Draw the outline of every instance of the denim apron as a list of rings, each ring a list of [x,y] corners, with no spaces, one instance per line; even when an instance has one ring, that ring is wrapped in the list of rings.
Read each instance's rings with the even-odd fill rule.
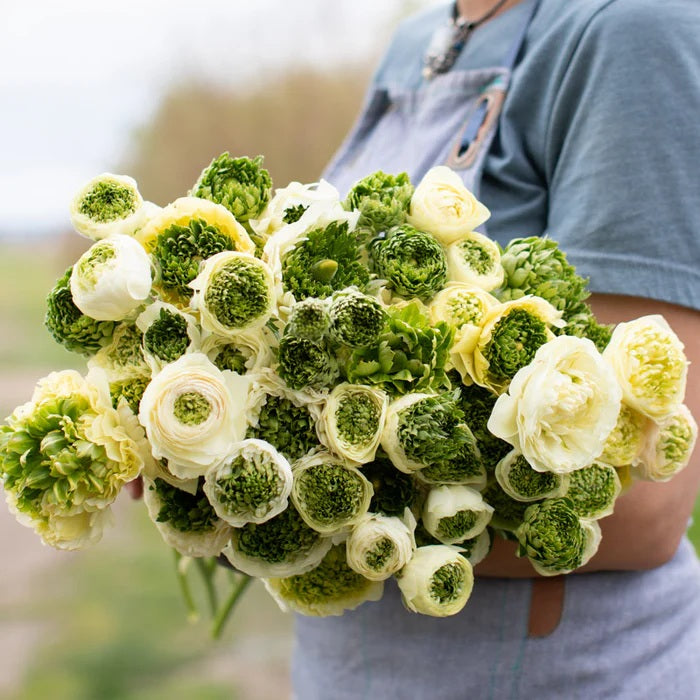
[[[387,581],[383,598],[337,617],[323,619],[297,616],[292,669],[293,696],[298,700],[454,700],[458,699],[619,700],[700,700],[700,565],[691,545],[684,538],[674,558],[664,566],[648,571],[567,575],[563,613],[557,628],[545,638],[527,636],[532,586],[530,579],[477,578],[470,601],[460,614],[442,620],[405,611],[395,581]],[[323,176],[344,193],[359,179],[379,169],[389,173],[407,172],[415,184],[434,165],[447,164],[458,172],[468,188],[478,194],[486,156],[497,132],[498,119],[527,30],[540,0],[525,0],[516,7],[523,20],[502,66],[476,70],[461,70],[459,60],[449,72],[424,80],[417,63],[402,70],[395,60],[377,74],[360,117]]]

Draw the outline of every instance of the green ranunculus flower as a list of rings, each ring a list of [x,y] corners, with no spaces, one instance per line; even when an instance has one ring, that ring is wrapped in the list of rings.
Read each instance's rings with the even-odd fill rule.
[[[369,511],[390,516],[402,516],[406,508],[413,510],[419,501],[420,491],[414,478],[410,475],[399,471],[386,457],[379,457],[375,460],[363,466],[362,472],[372,485],[374,492]]]
[[[227,151],[214,159],[202,173],[189,195],[206,199],[222,205],[228,209],[238,221],[244,222],[259,216],[265,208],[270,199],[272,187],[272,181],[267,170],[262,167],[263,157],[259,156],[252,159],[247,157],[233,158]]]
[[[368,511],[373,493],[372,486],[359,469],[350,466],[327,453],[318,453],[297,461],[293,467],[294,481],[291,497],[294,504],[301,516],[308,525],[322,534],[329,535],[343,531],[352,526]]]
[[[131,375],[126,375],[122,378],[110,380],[109,387],[113,408],[118,408],[120,400],[123,398],[134,414],[138,415],[141,398],[151,380],[151,374],[135,374]]]
[[[378,301],[373,298],[354,290],[346,290],[333,295],[329,308],[330,334],[335,342],[354,348],[365,347],[376,344],[386,322],[386,313]]]
[[[288,322],[285,328],[285,334],[303,338],[318,342],[322,340],[328,333],[330,322],[328,311],[328,304],[326,300],[309,297],[292,305]]]
[[[526,502],[516,500],[504,491],[496,479],[492,477],[481,492],[484,500],[494,508],[491,525],[494,529],[507,532],[513,532],[519,527],[523,520],[525,512],[531,504]]]
[[[529,506],[524,515],[523,521],[516,533],[520,544],[519,553],[528,557],[536,571],[542,575],[555,575],[568,573],[584,565],[593,555],[597,549],[600,539],[600,529],[595,522],[580,519],[576,513],[572,501],[567,498],[553,498]]]
[[[444,249],[434,237],[405,224],[390,230],[384,238],[376,238],[369,246],[376,273],[380,278],[385,279],[396,293],[407,298],[417,297],[424,301],[428,301],[445,286],[447,279],[447,263]]]
[[[569,485],[569,474],[535,471],[523,456],[514,450],[499,461],[495,471],[496,478],[503,489],[510,497],[522,502],[532,502],[547,498],[552,498],[564,495]]]
[[[370,274],[361,259],[361,248],[357,235],[349,229],[347,221],[339,222],[333,221],[323,228],[316,228],[306,232],[305,236],[289,251],[282,256],[282,278],[285,291],[291,292],[298,301],[308,297],[325,298],[331,295],[334,291],[353,286],[364,289],[369,280]]]
[[[595,463],[590,466],[569,473],[569,485],[564,495],[572,502],[574,511],[580,518],[599,519],[612,514],[616,500],[621,491],[621,483],[615,467],[600,463]]]
[[[344,545],[339,545],[332,548],[317,567],[306,573],[285,578],[272,578],[264,580],[266,587],[283,611],[292,610],[307,615],[322,617],[342,614],[347,610],[352,610],[367,601],[375,601],[380,599],[383,593],[383,582],[371,581],[350,568],[348,564]]]
[[[95,354],[99,349],[109,343],[115,327],[115,321],[99,321],[82,313],[74,303],[70,288],[70,280],[73,268],[69,268],[58,281],[46,299],[47,308],[45,319],[45,324],[54,339],[68,350],[88,356]]]
[[[294,506],[290,504],[283,512],[262,523],[250,523],[233,530],[229,546],[224,550],[224,554],[235,568],[251,576],[262,577],[286,577],[303,574],[319,565],[332,546],[332,540],[322,536],[303,521]]]
[[[325,345],[308,339],[291,336],[285,336],[280,340],[279,349],[279,375],[291,389],[299,390],[307,388],[323,388],[331,385],[340,374],[335,356],[331,354]]]
[[[367,226],[377,233],[401,224],[405,222],[414,188],[407,174],[403,173],[396,175],[386,174],[380,170],[359,180],[348,193],[344,205],[347,210],[360,210],[359,226]]]

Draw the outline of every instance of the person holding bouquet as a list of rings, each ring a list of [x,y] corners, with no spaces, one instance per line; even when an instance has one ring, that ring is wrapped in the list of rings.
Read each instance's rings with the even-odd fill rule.
[[[343,193],[369,172],[408,173],[414,183],[436,165],[448,165],[492,212],[484,230],[503,246],[513,237],[547,236],[557,241],[579,273],[589,278],[595,316],[604,323],[618,323],[643,315],[662,314],[682,339],[690,364],[687,404],[700,415],[700,236],[700,121],[700,13],[692,0],[675,0],[662,4],[646,0],[461,0],[436,6],[402,22],[376,72],[360,118],[323,176]],[[496,537],[490,554],[474,569],[479,581],[465,610],[442,621],[405,611],[396,588],[387,587],[383,600],[328,619],[298,617],[292,680],[297,698],[539,698],[700,699],[700,563],[685,535],[700,481],[698,456],[669,483],[637,482],[616,503],[614,514],[602,521],[603,538],[598,552],[587,565],[572,575],[540,578],[526,558],[515,558],[516,544]]]

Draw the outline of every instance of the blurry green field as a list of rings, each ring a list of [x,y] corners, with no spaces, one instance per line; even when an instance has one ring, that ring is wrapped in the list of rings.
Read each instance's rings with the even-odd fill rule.
[[[11,700],[178,700],[188,698],[203,700],[284,698],[288,691],[287,671],[291,640],[291,618],[280,613],[259,584],[252,585],[220,642],[210,640],[206,624],[189,625],[173,571],[172,555],[148,520],[141,504],[122,502],[117,510],[117,525],[97,548],[66,558],[66,564],[44,581],[39,580],[19,607],[0,602],[0,625],[19,621],[44,622],[46,631],[32,656],[20,690]],[[56,345],[43,327],[44,296],[71,260],[62,249],[49,250],[44,243],[39,255],[36,249],[6,248],[0,259],[0,372],[3,380],[41,369],[84,368],[84,361]],[[700,550],[700,504],[689,534]],[[8,393],[1,391],[0,404],[4,416],[12,409]],[[25,397],[12,399],[17,402],[29,399],[30,386]],[[4,562],[5,571],[11,571],[11,563]]]

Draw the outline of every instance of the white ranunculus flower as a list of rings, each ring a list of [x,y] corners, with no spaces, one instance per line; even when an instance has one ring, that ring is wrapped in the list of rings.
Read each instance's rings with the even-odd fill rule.
[[[438,166],[429,170],[416,188],[410,203],[408,223],[420,230],[429,232],[443,244],[448,245],[462,237],[465,233],[473,231],[490,217],[490,211],[480,203],[466,187],[458,174],[446,166]]]
[[[75,305],[86,315],[98,320],[121,320],[125,318],[148,298],[151,288],[151,264],[148,256],[142,247],[131,237],[117,234],[97,242],[80,257],[73,268],[70,281],[71,292]]]
[[[641,453],[636,471],[639,478],[650,481],[665,482],[686,467],[693,452],[697,440],[698,430],[698,425],[686,405],[681,405],[676,411],[653,428]]]
[[[539,348],[530,364],[518,371],[510,384],[509,390],[498,398],[488,422],[488,428],[491,433],[513,445],[535,470],[567,473],[586,466],[599,456],[610,433],[616,424],[621,402],[621,391],[613,372],[590,340],[567,336],[559,336]]]
[[[299,218],[306,216],[307,221],[319,212],[326,210],[336,210],[341,203],[338,190],[322,178],[319,182],[306,184],[294,181],[290,183],[284,188],[278,188],[259,219],[253,219],[249,222],[254,231],[258,234],[265,237],[272,236],[287,223],[284,218],[289,216],[288,210],[294,210],[300,207],[305,209]]]
[[[384,391],[366,386],[344,383],[335,387],[328,397],[320,423],[317,428],[323,443],[332,451],[353,463],[362,464],[372,461],[379,445],[386,419],[389,397]]]
[[[246,439],[232,445],[223,461],[209,468],[205,475],[204,492],[219,517],[235,527],[241,527],[248,523],[262,523],[276,516],[287,508],[288,500],[292,487],[292,469],[286,458],[267,442],[256,439]]]
[[[459,547],[463,555],[470,562],[473,567],[477,565],[487,557],[491,548],[491,535],[488,527],[474,538],[460,543]]]
[[[449,282],[431,301],[428,307],[432,324],[443,321],[458,332],[466,326],[470,328],[479,328],[487,311],[500,304],[497,298],[479,287],[472,284],[457,282]]]
[[[200,492],[183,492],[177,502],[178,521],[174,522],[169,517],[167,498],[160,495],[176,493],[179,489],[159,479],[157,487],[156,482],[144,478],[143,497],[150,518],[154,523],[164,541],[171,547],[184,556],[197,557],[212,557],[220,554],[230,539],[232,528],[212,512],[206,523],[202,516],[201,501],[206,497]],[[191,503],[193,512],[196,516],[196,521],[187,523],[186,502]]]
[[[136,181],[128,176],[104,173],[88,181],[77,193],[70,204],[70,221],[79,233],[94,240],[99,240],[116,234],[131,235],[142,226],[155,207],[152,203],[144,202],[138,190]]]
[[[426,467],[426,464],[411,459],[406,453],[400,442],[399,423],[401,412],[430,395],[423,393],[406,394],[389,405],[384,429],[381,439],[382,447],[391,461],[398,470],[408,474],[415,472]]]
[[[660,420],[673,413],[684,400],[686,386],[688,362],[684,353],[684,346],[662,315],[648,315],[616,326],[610,340],[603,353],[603,357],[612,367],[622,388],[625,404],[654,420]]]
[[[168,365],[154,377],[146,389],[140,403],[139,420],[146,430],[154,458],[167,458],[170,471],[177,477],[185,479],[203,475],[210,466],[226,457],[232,444],[245,438],[245,405],[249,383],[247,378],[230,372],[222,373],[201,353],[189,353]]]
[[[411,611],[432,616],[443,617],[455,614],[462,610],[471,595],[474,579],[472,567],[468,560],[461,554],[459,548],[447,545],[431,545],[417,548],[411,560],[402,570],[397,577],[398,585],[401,592],[404,604]]]
[[[490,291],[500,286],[503,282],[505,273],[500,261],[500,251],[498,245],[492,240],[486,236],[477,232],[469,232],[447,246],[446,253],[449,281],[472,284],[486,291]]]
[[[355,525],[346,542],[347,560],[349,567],[369,580],[378,581],[387,579],[405,566],[411,559],[415,546],[413,531],[415,527],[415,520],[407,509],[410,527],[402,519],[369,512]]]
[[[623,399],[615,428],[608,437],[603,451],[600,456],[600,461],[615,467],[622,467],[636,464],[640,453],[646,443],[648,434],[652,430],[654,425],[653,421],[625,404]]]
[[[423,524],[428,532],[443,543],[448,545],[457,544],[477,536],[484,530],[490,521],[494,508],[485,502],[479,492],[466,486],[458,485],[446,485],[431,489],[424,504],[422,514]]]
[[[264,326],[275,309],[276,299],[272,271],[265,263],[249,254],[230,251],[224,251],[207,259],[202,266],[199,274],[189,285],[195,291],[191,301],[191,308],[199,312],[202,328],[209,332],[234,339],[238,333],[254,331]]]

